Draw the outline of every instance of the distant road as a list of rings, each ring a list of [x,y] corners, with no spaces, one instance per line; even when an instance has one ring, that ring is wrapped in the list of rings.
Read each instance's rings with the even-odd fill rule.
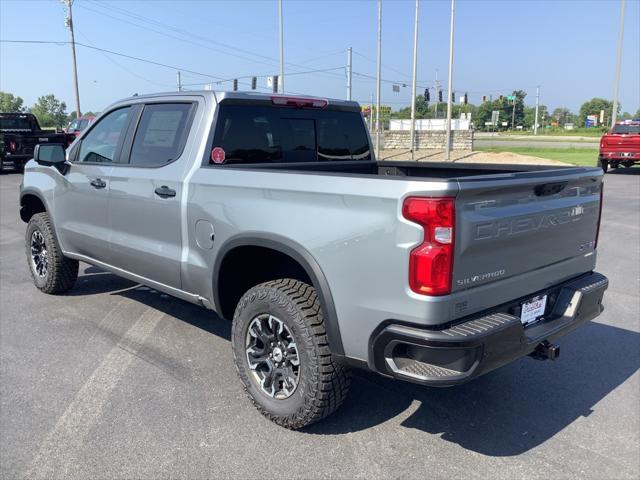
[[[508,135],[495,135],[490,133],[480,132],[474,133],[474,147],[482,147],[486,148],[499,147],[514,147],[537,148],[584,148],[589,149],[598,148],[599,144],[599,138],[595,137],[567,136],[546,136]]]

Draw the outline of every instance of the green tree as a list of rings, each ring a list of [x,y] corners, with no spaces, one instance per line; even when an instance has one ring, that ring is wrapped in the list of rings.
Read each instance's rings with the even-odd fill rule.
[[[434,111],[435,104],[431,104],[425,101],[425,97],[419,94],[416,98],[416,119],[430,119],[435,118]],[[471,113],[473,120],[477,107],[471,104],[463,105],[455,103],[452,106],[452,119],[460,118],[461,113]],[[399,119],[411,119],[411,107],[409,106],[392,113],[392,118]],[[446,118],[447,104],[443,102],[438,103],[438,118]]]
[[[612,117],[613,107],[613,102],[602,98],[593,98],[590,100],[583,103],[580,109],[579,116],[578,115],[579,126],[584,126],[588,115],[598,115],[599,117],[601,111],[604,110],[605,122]],[[621,107],[618,103],[618,114],[620,113]]]
[[[525,120],[525,111],[524,100],[527,94],[521,90],[512,91],[515,100],[508,100],[506,95],[495,100],[484,102],[477,108],[475,116],[473,116],[475,128],[479,130],[492,130],[494,126],[486,127],[484,123],[492,121],[492,111],[499,111],[499,125],[495,128],[502,131],[506,128],[512,128],[512,120],[514,117],[514,105],[515,107],[515,120],[514,127],[519,126],[526,127]],[[502,122],[507,122],[507,127],[502,126]]]
[[[0,112],[11,113],[17,113],[24,112],[23,99],[10,93],[0,91]]]
[[[523,127],[530,130],[534,128],[535,118],[535,105],[530,107],[525,107],[524,114]],[[538,128],[541,128],[542,124],[542,119],[549,117],[547,105],[539,105],[538,112]],[[556,118],[552,114],[552,118]],[[555,110],[554,113],[555,116]]]
[[[75,110],[74,110],[67,115],[67,123],[69,123],[76,119],[77,118],[77,114]],[[95,116],[97,115],[93,112],[89,111],[82,113],[83,116]]]
[[[66,103],[59,101],[52,93],[44,96],[40,96],[34,106],[29,111],[36,116],[43,127],[53,127],[60,128],[67,122]]]

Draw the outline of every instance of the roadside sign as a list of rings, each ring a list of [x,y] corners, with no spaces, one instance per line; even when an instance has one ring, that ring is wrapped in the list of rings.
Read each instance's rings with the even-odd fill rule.
[[[507,100],[512,101],[514,101],[516,97],[514,96],[516,95],[508,95],[507,98]]]
[[[495,109],[492,113],[491,120],[492,124],[497,124],[499,117],[500,111],[496,110]]]

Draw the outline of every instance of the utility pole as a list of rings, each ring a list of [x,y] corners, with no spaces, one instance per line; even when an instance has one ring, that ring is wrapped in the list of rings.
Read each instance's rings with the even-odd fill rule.
[[[621,0],[620,23],[617,50],[617,56],[614,89],[613,110],[611,120],[611,127],[615,125],[617,119],[617,115],[619,92],[619,87],[621,70],[622,54],[624,31],[625,0]]]
[[[434,98],[435,96],[434,109],[434,118],[437,119],[438,117],[438,106],[439,94],[440,84],[438,78],[438,69],[436,69],[435,76],[435,91]]]
[[[380,156],[381,129],[380,129],[381,89],[381,54],[382,32],[382,0],[378,0],[378,34],[377,57],[377,73],[376,96],[376,157]]]
[[[72,53],[72,60],[74,84],[75,95],[76,105],[76,114],[78,119],[81,115],[80,100],[79,93],[77,69],[76,53],[75,46],[74,27],[72,15],[72,10],[73,0],[61,0],[63,4],[67,7],[68,11],[68,15],[65,20],[65,25],[69,28],[70,32],[71,45]]]
[[[536,88],[536,98],[535,109],[534,130],[534,135],[537,135],[538,131],[538,125],[539,105],[540,86],[539,84]]]
[[[514,94],[513,98],[512,117],[512,125],[511,127],[512,131],[515,130],[515,111],[516,101],[516,97]]]
[[[282,0],[279,0],[278,6],[279,18],[279,38],[280,46],[280,76],[279,80],[281,92],[284,94],[284,50],[283,27],[283,19]]]
[[[347,100],[352,101],[352,47],[349,47],[347,51]]]
[[[414,154],[415,146],[415,132],[416,98],[417,64],[418,33],[419,9],[419,0],[415,0],[415,14],[414,37],[413,67],[412,80],[412,93],[411,116],[410,146],[413,161],[415,158]]]
[[[177,83],[178,91],[182,91],[181,74],[179,70],[177,73]]]
[[[449,61],[448,82],[448,91],[447,114],[447,123],[446,127],[447,131],[446,140],[446,161],[450,160],[451,127],[452,105],[452,89],[453,61],[454,35],[454,16],[455,0],[451,0],[450,27]]]
[[[373,121],[374,101],[374,96],[373,92],[371,92],[370,99],[370,105],[369,124],[369,131],[371,132],[373,129]]]

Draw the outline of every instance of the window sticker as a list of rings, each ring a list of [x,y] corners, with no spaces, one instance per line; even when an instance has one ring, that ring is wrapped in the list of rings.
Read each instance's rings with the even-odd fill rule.
[[[225,159],[225,152],[223,148],[219,147],[215,147],[211,152],[211,163],[216,164],[220,164],[224,163]]]

